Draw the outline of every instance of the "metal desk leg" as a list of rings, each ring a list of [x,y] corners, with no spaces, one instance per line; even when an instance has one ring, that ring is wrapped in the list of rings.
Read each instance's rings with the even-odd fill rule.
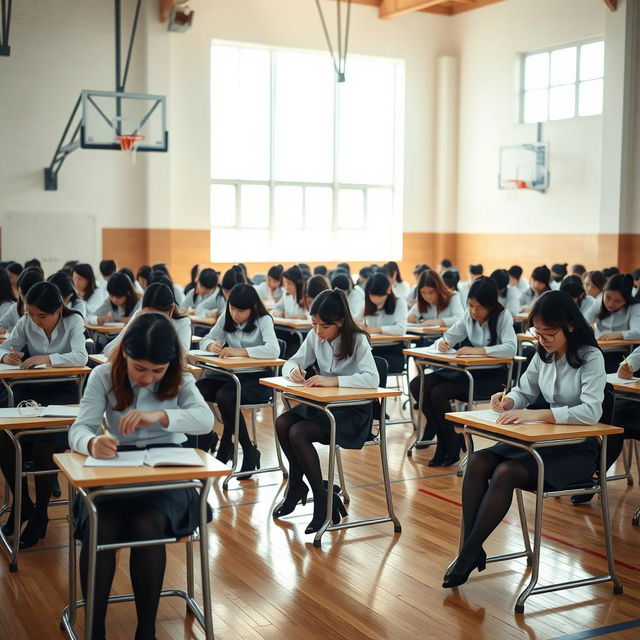
[[[315,535],[313,543],[316,548],[321,547],[321,540],[322,536],[332,522],[333,502],[333,487],[335,471],[336,447],[336,426],[335,419],[331,411],[326,406],[324,410],[330,421],[330,438],[329,461],[329,465],[327,483],[328,489],[326,499],[326,514],[325,521]]]
[[[277,410],[277,392],[274,388],[273,392],[272,403],[272,410],[273,430],[275,441],[275,446],[278,464],[283,474],[283,479],[287,480],[289,475],[287,470],[283,462],[281,449],[279,440],[277,434],[276,428]]]
[[[205,625],[205,636],[206,640],[213,640],[214,636],[213,625],[209,562],[208,539],[207,514],[207,499],[212,481],[209,477],[201,490],[200,497],[200,553],[203,605]]]
[[[388,513],[394,524],[394,532],[398,533],[403,531],[399,520],[395,514],[393,504],[390,479],[387,453],[385,412],[386,408],[386,398],[380,398],[381,406],[380,431],[379,437],[380,443],[381,462]]]
[[[227,372],[227,375],[234,381],[236,389],[235,409],[234,432],[234,437],[232,463],[232,471],[231,475],[225,477],[222,487],[225,492],[228,488],[230,479],[235,476],[237,466],[239,443],[239,431],[241,396],[241,385],[237,376],[232,372]]]

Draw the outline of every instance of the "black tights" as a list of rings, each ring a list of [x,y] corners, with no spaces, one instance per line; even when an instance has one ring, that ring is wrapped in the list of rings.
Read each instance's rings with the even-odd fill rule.
[[[456,565],[456,573],[464,573],[481,553],[483,543],[500,523],[509,510],[515,489],[531,489],[534,485],[534,479],[525,465],[515,460],[509,460],[488,450],[484,450],[471,454],[463,481],[462,494],[463,521],[464,525],[463,543]]]
[[[166,563],[166,553],[164,544],[151,546],[130,548],[130,573],[138,621],[135,640],[155,640],[155,623]],[[146,507],[141,501],[112,500],[99,505],[98,544],[106,544],[126,540],[145,540],[167,537],[168,521],[166,515],[157,509]],[[105,638],[105,620],[109,596],[116,566],[116,550],[105,550],[97,553],[96,559],[94,609],[92,634],[88,635],[92,640],[100,640]],[[80,556],[80,576],[83,595],[87,597],[88,553],[88,528],[83,540]]]
[[[307,477],[314,497],[314,504],[321,504],[324,491],[322,472],[318,455],[313,443],[329,444],[329,439],[324,431],[317,423],[303,418],[293,411],[287,411],[279,416],[276,421],[276,430],[279,443],[289,462],[289,488],[294,490],[303,484],[303,475]]]

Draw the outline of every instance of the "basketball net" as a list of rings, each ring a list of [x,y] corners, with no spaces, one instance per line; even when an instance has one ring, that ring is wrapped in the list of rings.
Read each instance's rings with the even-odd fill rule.
[[[115,140],[119,142],[121,151],[130,153],[130,160],[132,165],[136,164],[136,152],[138,144],[145,139],[145,136],[140,134],[120,134],[115,137]]]

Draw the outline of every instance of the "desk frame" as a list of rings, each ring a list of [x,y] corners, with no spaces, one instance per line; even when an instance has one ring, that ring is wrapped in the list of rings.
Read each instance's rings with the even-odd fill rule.
[[[92,371],[88,367],[86,372],[66,375],[63,373],[57,374],[53,377],[40,376],[31,378],[24,375],[13,378],[9,376],[0,378],[0,382],[7,391],[8,399],[8,407],[15,407],[15,400],[13,392],[13,387],[23,384],[48,384],[64,382],[73,379],[77,379],[78,393],[78,402],[80,402],[82,395],[82,389],[85,377]],[[43,370],[37,369],[38,373]],[[62,367],[56,368],[61,369]]]

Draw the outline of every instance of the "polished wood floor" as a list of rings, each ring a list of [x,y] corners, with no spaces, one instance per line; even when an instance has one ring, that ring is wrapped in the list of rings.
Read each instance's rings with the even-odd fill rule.
[[[625,594],[614,597],[610,583],[536,596],[528,600],[524,616],[512,613],[516,596],[529,577],[524,560],[493,564],[456,591],[441,589],[442,576],[457,547],[461,480],[452,470],[427,468],[432,448],[408,459],[403,455],[412,433],[408,425],[390,427],[389,445],[395,507],[404,529],[395,535],[391,523],[327,534],[318,550],[303,530],[311,517],[311,506],[301,507],[285,521],[273,521],[270,515],[282,492],[281,478],[275,472],[232,485],[226,496],[217,485],[210,500],[215,509],[211,530],[211,564],[216,638],[220,640],[255,639],[441,639],[546,639],[640,619],[640,528],[631,527],[631,515],[640,502],[638,483],[629,488],[624,481],[610,483],[615,552]],[[37,548],[21,553],[18,573],[9,573],[4,556],[0,560],[0,640],[24,640],[62,638],[58,620],[67,598],[66,508],[57,507],[49,512],[53,518],[46,537]],[[565,498],[545,500],[545,532],[540,583],[562,581],[605,572],[598,502],[576,509]],[[350,517],[358,518],[385,513],[384,493],[380,483],[378,447],[342,454],[351,496]],[[173,598],[161,601],[157,629],[158,640],[204,637],[196,622],[185,617],[183,601]],[[108,639],[133,639],[135,624],[134,604],[111,605],[108,618]],[[521,540],[515,506],[487,544],[488,553],[520,548]],[[184,545],[171,545],[165,586],[184,585]],[[270,419],[266,414],[258,429],[264,466],[275,459]],[[113,592],[129,592],[127,551],[121,553]],[[640,626],[598,636],[627,640],[640,638]]]

